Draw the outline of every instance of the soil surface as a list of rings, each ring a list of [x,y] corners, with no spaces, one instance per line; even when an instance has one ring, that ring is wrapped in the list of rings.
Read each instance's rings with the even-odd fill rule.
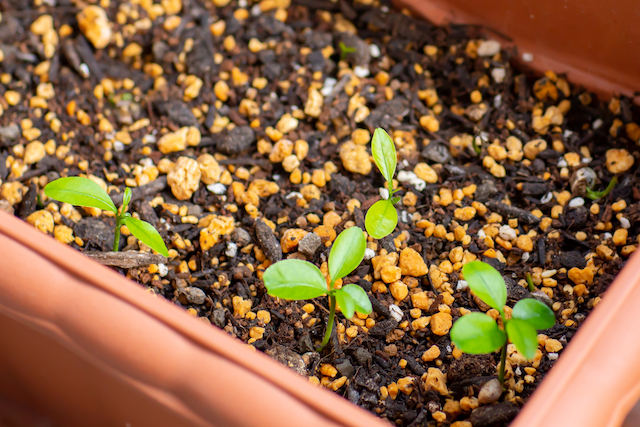
[[[506,425],[519,411],[636,247],[640,194],[635,160],[640,133],[637,107],[625,97],[602,101],[549,70],[543,77],[523,74],[509,64],[516,52],[482,36],[479,27],[437,27],[372,0],[260,0],[197,0],[71,2],[1,0],[0,33],[0,209],[17,215],[60,241],[111,265],[149,290],[184,307],[192,315],[256,347],[322,386],[398,426],[448,425],[458,427]],[[328,311],[326,298],[293,303],[268,297],[261,276],[270,263],[293,257],[312,261],[324,271],[332,241],[345,227],[364,226],[365,211],[379,198],[383,179],[370,159],[370,135],[380,126],[391,134],[398,150],[399,224],[393,235],[379,241],[369,238],[366,260],[341,284],[357,283],[369,293],[374,313],[347,319],[339,314],[331,345],[320,354],[313,350],[324,334]],[[460,277],[461,265],[476,258],[490,263],[506,277],[509,306],[530,295],[551,305],[558,323],[539,335],[540,348],[531,362],[509,347],[506,392],[496,396],[486,384],[495,377],[499,355],[465,356],[450,342],[448,331],[460,314],[489,308],[471,295]],[[76,208],[47,199],[42,188],[57,177],[85,175],[99,183],[120,203],[125,186],[134,187],[131,212],[157,227],[170,250],[170,259],[157,258],[124,229],[119,246],[125,255],[96,255],[112,248],[114,218],[93,209]],[[603,190],[615,175],[619,183],[603,198],[593,202],[585,189]],[[536,289],[528,289],[524,275],[531,274]]]

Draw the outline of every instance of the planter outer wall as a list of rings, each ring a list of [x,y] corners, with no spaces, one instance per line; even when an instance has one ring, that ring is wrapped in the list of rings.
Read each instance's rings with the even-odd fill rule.
[[[540,73],[549,70],[559,73],[567,73],[570,82],[584,86],[608,99],[614,93],[622,94],[633,97],[635,91],[640,90],[640,24],[640,3],[635,0],[481,0],[394,0],[397,6],[406,7],[439,26],[448,22],[476,24],[486,27],[486,37],[500,40],[504,34],[512,44],[518,47],[520,65]],[[522,62],[521,54],[526,52],[533,54],[533,62]]]
[[[639,52],[640,42],[640,3],[632,0],[616,0],[605,2],[593,0],[482,0],[448,0],[444,1],[402,0],[395,3],[407,7],[423,17],[437,24],[449,22],[480,24],[510,37],[520,53],[531,52],[535,60],[525,65],[541,73],[549,69],[559,73],[565,72],[571,82],[583,85],[608,99],[613,94],[619,93],[631,96],[640,88],[640,56]],[[511,427],[619,427],[640,396],[640,339],[638,332],[640,297],[640,254],[635,253],[631,258],[563,353],[554,367],[542,382]],[[637,427],[640,423],[640,407],[636,407],[624,427]],[[493,32],[487,31],[488,38],[497,38]]]
[[[387,423],[328,391],[312,385],[304,378],[218,329],[203,323],[161,297],[156,297],[122,276],[48,237],[16,217],[0,212],[0,331],[3,349],[0,353],[0,421],[12,417],[17,425],[112,426],[217,426],[232,427],[366,426],[384,427]]]

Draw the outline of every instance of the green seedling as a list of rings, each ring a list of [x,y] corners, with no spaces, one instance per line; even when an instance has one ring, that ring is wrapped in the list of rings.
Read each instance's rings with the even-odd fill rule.
[[[513,343],[519,352],[529,359],[533,358],[538,347],[537,330],[547,329],[555,325],[555,317],[553,311],[545,304],[537,300],[530,298],[523,299],[517,302],[513,308],[511,317],[508,321],[505,316],[504,307],[506,303],[507,293],[505,282],[500,273],[488,264],[480,261],[474,261],[464,265],[463,270],[464,277],[470,289],[485,303],[499,312],[505,329],[501,329],[493,318],[484,313],[474,312],[459,318],[453,326],[450,332],[451,339],[458,348],[464,352],[471,354],[483,354],[492,353],[501,348],[501,358],[499,376],[500,383],[504,383],[507,342]]]
[[[399,190],[393,188],[393,177],[395,173],[397,161],[397,157],[394,142],[384,129],[378,127],[374,133],[371,144],[374,161],[387,183],[389,194],[387,199],[380,200],[373,204],[367,212],[365,220],[365,227],[369,235],[377,239],[381,239],[390,234],[396,228],[398,221],[398,216],[397,211],[394,205],[401,199],[392,195]]]
[[[348,284],[338,289],[334,289],[335,281],[348,275],[362,262],[366,247],[366,242],[363,231],[358,227],[354,226],[343,231],[336,239],[330,252],[328,263],[330,282],[328,288],[326,280],[319,268],[310,262],[294,259],[280,261],[267,268],[263,276],[264,283],[270,295],[288,300],[305,300],[314,298],[327,294],[329,298],[330,312],[325,335],[318,351],[325,347],[330,340],[335,316],[336,306],[340,308],[345,317],[349,319],[353,317],[355,311],[365,314],[371,313],[372,309],[371,303],[366,293],[360,286],[353,284]]]
[[[149,223],[132,217],[127,210],[132,195],[130,187],[125,189],[122,206],[119,211],[109,196],[97,183],[89,179],[80,177],[68,177],[58,179],[46,185],[44,192],[47,196],[55,200],[73,205],[96,208],[112,212],[116,215],[116,224],[113,251],[117,253],[120,236],[121,225],[126,225],[130,232],[141,241],[157,252],[167,257],[168,251],[158,231]]]
[[[618,181],[617,176],[614,176],[604,191],[595,191],[590,188],[586,188],[586,196],[590,199],[594,201],[598,200],[607,196],[614,188]]]
[[[356,48],[354,47],[350,47],[346,46],[343,42],[339,42],[340,54],[340,59],[341,61],[345,59],[347,54],[356,52]]]
[[[525,275],[529,291],[532,292],[536,291],[535,285],[534,284],[530,273],[526,273]]]

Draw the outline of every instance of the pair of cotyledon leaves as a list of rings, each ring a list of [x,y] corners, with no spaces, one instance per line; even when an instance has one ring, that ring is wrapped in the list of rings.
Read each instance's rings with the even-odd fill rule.
[[[543,303],[534,299],[528,298],[519,301],[514,307],[510,319],[506,321],[505,330],[500,329],[495,320],[486,314],[476,312],[468,314],[458,319],[451,330],[450,334],[452,340],[459,349],[470,354],[483,354],[493,352],[505,345],[507,337],[528,360],[533,358],[538,347],[537,330],[547,329],[555,325],[555,317],[551,309]],[[504,280],[498,271],[488,264],[478,261],[474,261],[464,265],[463,270],[464,277],[472,291],[484,302],[491,307],[499,311],[502,316],[507,296],[506,286]]]
[[[88,178],[78,177],[68,177],[54,180],[45,187],[44,192],[47,196],[55,200],[73,205],[80,206],[97,208],[112,212],[117,216],[119,215],[116,207],[109,195],[96,183]],[[126,225],[130,232],[141,241],[163,256],[168,256],[168,251],[158,231],[150,224],[144,221],[132,217],[126,213],[122,215],[122,224]],[[131,191],[127,186],[123,199],[123,206],[127,206],[131,199]]]
[[[377,239],[381,239],[391,233],[397,225],[398,221],[398,216],[394,204],[400,199],[391,195],[393,188],[393,177],[395,173],[397,161],[397,157],[394,143],[390,136],[381,128],[377,128],[374,133],[371,144],[374,161],[381,173],[388,183],[388,188],[391,196],[387,199],[378,201],[371,206],[367,212],[365,220],[365,226],[368,234]]]
[[[264,283],[270,295],[289,300],[304,300],[318,297],[325,294],[335,296],[338,305],[346,318],[351,318],[355,311],[365,314],[372,312],[371,303],[365,291],[360,287],[354,284],[348,284],[339,289],[328,289],[325,278],[319,268],[313,264],[305,261],[294,259],[289,259],[275,263],[266,270],[263,276]],[[335,240],[329,256],[328,267],[332,284],[352,272],[362,261],[366,247],[366,242],[363,231],[358,227],[354,226],[343,231]]]

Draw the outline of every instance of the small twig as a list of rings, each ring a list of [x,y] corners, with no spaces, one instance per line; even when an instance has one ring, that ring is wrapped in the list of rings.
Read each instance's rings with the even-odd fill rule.
[[[128,252],[99,252],[85,251],[83,254],[96,261],[104,265],[110,266],[114,266],[122,268],[131,268],[166,262],[166,258],[163,255],[126,251]]]

